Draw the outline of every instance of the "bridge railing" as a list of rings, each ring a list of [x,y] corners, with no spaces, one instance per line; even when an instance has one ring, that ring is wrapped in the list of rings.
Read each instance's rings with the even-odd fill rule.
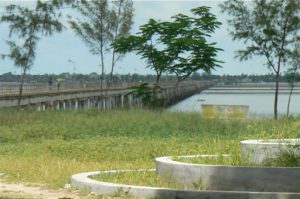
[[[56,84],[49,85],[48,83],[24,83],[23,88],[23,94],[28,94],[49,93],[53,92],[76,91],[94,90],[102,88],[101,87],[101,83],[99,82],[62,82],[59,88]],[[0,95],[3,96],[18,95],[19,91],[20,84],[17,82],[0,82]],[[110,84],[110,89],[123,89],[127,88],[131,86],[135,86],[140,84],[142,83],[132,82],[114,82]],[[170,87],[174,87],[176,84],[176,82],[162,82],[158,85],[165,88]],[[187,82],[183,82],[178,86],[186,86],[190,84],[194,84],[194,81],[185,81]],[[107,82],[104,82],[102,86],[103,90],[105,91],[106,90],[108,86]],[[201,81],[201,85],[207,84],[211,84],[211,82]]]
[[[73,91],[77,91],[98,89],[102,88],[100,82],[62,82],[59,88],[56,84],[50,85],[47,83],[24,83],[23,88],[23,94],[45,93],[54,92]],[[0,82],[0,95],[18,95],[20,86],[21,85],[17,82]],[[110,89],[119,88],[126,88],[133,85],[136,85],[136,83],[132,83],[116,82],[118,83],[113,83],[110,85]],[[108,84],[104,82],[102,86],[103,90],[107,89]]]

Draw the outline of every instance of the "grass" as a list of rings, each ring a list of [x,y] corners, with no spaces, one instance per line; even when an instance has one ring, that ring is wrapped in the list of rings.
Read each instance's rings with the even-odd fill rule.
[[[52,188],[58,188],[69,182],[72,174],[79,172],[103,169],[146,169],[155,167],[154,157],[168,155],[172,156],[190,154],[238,154],[240,149],[239,141],[243,139],[274,138],[294,138],[300,136],[300,120],[294,118],[282,119],[275,121],[270,119],[235,121],[220,121],[201,118],[200,114],[192,113],[174,113],[166,111],[156,112],[145,110],[115,110],[109,111],[87,110],[51,111],[39,112],[28,110],[18,112],[14,109],[0,109],[0,173],[5,173],[5,180],[13,182],[23,182],[43,184]]]
[[[99,181],[117,183],[125,184],[130,185],[134,185],[145,186],[156,187],[175,188],[179,189],[180,188],[184,188],[179,184],[174,181],[170,178],[166,176],[164,177],[157,175],[155,171],[145,171],[131,170],[133,171],[128,171],[112,173],[103,173],[99,175],[92,176],[92,178],[97,180]]]
[[[281,152],[276,155],[277,156],[271,157],[269,158],[260,163],[256,163],[252,161],[252,162],[244,158],[239,154],[233,154],[227,157],[220,155],[215,156],[217,157],[195,157],[189,158],[179,157],[175,157],[174,160],[181,162],[183,162],[197,164],[221,165],[232,166],[246,166],[267,167],[300,167],[300,156],[293,151],[281,151]]]
[[[197,164],[201,164],[218,165],[237,166],[237,165],[242,166],[252,166],[254,165],[242,159],[240,155],[234,154],[234,155],[232,154],[229,156],[216,155],[215,157],[193,157],[189,158],[179,157],[174,157],[173,159],[180,162],[190,163]]]

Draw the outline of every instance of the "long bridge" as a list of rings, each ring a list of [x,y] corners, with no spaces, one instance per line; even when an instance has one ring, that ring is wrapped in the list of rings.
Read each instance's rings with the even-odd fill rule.
[[[39,110],[54,109],[67,109],[90,108],[106,109],[123,108],[135,106],[139,107],[142,106],[142,99],[134,92],[129,88],[132,86],[138,85],[138,83],[124,83],[112,84],[108,90],[105,84],[101,91],[99,83],[78,83],[76,84],[72,83],[68,84],[66,83],[60,88],[53,87],[46,84],[25,84],[23,94],[21,98],[21,106],[26,107],[31,107]],[[171,104],[197,93],[210,87],[213,83],[206,81],[184,81],[176,89],[175,82],[163,82],[159,85],[164,89],[159,93],[158,98],[163,100],[165,105]],[[18,83],[0,83],[0,107],[10,107],[17,106],[19,96],[18,93]]]

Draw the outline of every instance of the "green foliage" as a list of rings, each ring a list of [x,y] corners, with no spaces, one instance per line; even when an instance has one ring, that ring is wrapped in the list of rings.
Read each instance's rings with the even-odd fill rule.
[[[221,50],[221,49],[215,47],[216,43],[209,43],[207,39],[221,23],[217,21],[216,17],[210,13],[208,7],[199,7],[191,10],[193,17],[181,14],[178,14],[172,17],[172,21],[168,21],[162,22],[151,19],[144,25],[140,26],[140,30],[137,34],[126,37],[122,37],[116,40],[113,45],[119,53],[135,52],[141,56],[147,62],[148,66],[156,72],[157,78],[156,82],[158,83],[163,72],[172,73],[176,73],[179,82],[189,77],[193,73],[200,69],[209,72],[219,65],[220,61],[216,60],[217,52]]]
[[[295,45],[295,49],[292,53],[291,56],[292,60],[290,62],[292,66],[287,72],[286,71],[285,78],[286,78],[288,82],[290,87],[290,92],[287,107],[287,116],[289,116],[289,112],[291,99],[294,87],[296,82],[300,81],[300,76],[299,71],[300,65],[300,52],[299,47],[300,49],[300,45],[299,43]]]
[[[221,5],[223,12],[226,12],[233,17],[228,22],[234,28],[231,32],[234,40],[243,40],[247,46],[245,49],[237,52],[237,56],[242,60],[246,60],[254,56],[262,56],[266,57],[266,65],[277,72],[278,68],[276,68],[277,60],[283,61],[289,57],[287,57],[292,51],[292,44],[299,41],[298,34],[300,27],[300,19],[299,15],[300,9],[300,2],[295,0],[279,1],[264,1],[256,0],[251,2],[247,2],[238,0],[230,0],[232,1],[227,1]]]
[[[2,55],[2,58],[9,58],[14,61],[15,66],[19,67],[22,69],[19,92],[18,106],[20,109],[21,102],[21,98],[23,90],[23,85],[26,73],[30,68],[33,64],[36,55],[35,53],[38,42],[42,36],[47,36],[51,35],[55,32],[61,32],[63,28],[63,24],[59,21],[60,15],[56,11],[59,7],[59,3],[55,0],[44,2],[37,0],[36,3],[35,9],[31,9],[17,5],[13,4],[6,6],[6,10],[7,14],[0,17],[0,22],[4,22],[9,24],[10,33],[9,34],[10,38],[14,38],[14,40],[6,41],[11,51],[8,54]]]
[[[291,66],[292,67],[288,69],[286,74],[285,76],[287,80],[290,85],[290,86],[294,86],[294,83],[300,81],[300,76],[299,72],[300,66],[300,44],[298,43],[297,43],[294,50],[290,55],[291,59],[289,63],[290,63]]]
[[[70,27],[73,29],[77,36],[78,36],[86,43],[90,50],[93,54],[100,54],[108,48],[109,38],[109,32],[108,28],[109,18],[108,1],[104,0],[98,1],[88,1],[84,0],[79,2],[76,6],[76,8],[82,16],[76,20],[69,20]]]
[[[263,166],[281,167],[300,167],[300,155],[296,153],[292,150],[281,150],[276,156],[268,159],[263,162]],[[298,148],[299,150],[299,145]]]
[[[299,35],[300,29],[300,1],[294,0],[279,1],[265,0],[264,1],[256,0],[250,2],[239,0],[228,0],[221,5],[222,10],[230,15],[232,17],[227,21],[232,27],[231,34],[234,40],[240,40],[244,42],[246,48],[237,51],[237,56],[242,60],[246,60],[251,58],[254,56],[258,56],[265,57],[267,67],[271,69],[275,76],[276,85],[274,107],[274,118],[277,119],[278,90],[279,90],[279,78],[282,66],[291,59],[296,43],[299,43],[300,39]]]
[[[183,158],[175,158],[176,161],[191,163],[198,164],[222,165],[235,166],[252,166],[273,167],[299,167],[300,165],[300,156],[293,151],[282,150],[280,153],[276,154],[276,156],[268,158],[261,163],[257,164],[253,162],[249,162],[246,158],[242,158],[240,154],[232,154],[229,156],[224,156],[220,155],[213,157],[205,157]]]
[[[119,37],[128,35],[132,25],[133,9],[133,5],[131,0],[119,0],[110,3],[113,5],[111,8],[109,0],[90,1],[82,0],[73,6],[80,12],[81,16],[74,20],[70,18],[69,23],[71,27],[74,31],[77,36],[89,47],[91,53],[96,55],[100,55],[102,72],[101,79],[101,90],[102,88],[102,82],[104,79],[104,71],[105,67],[104,56],[105,52],[112,51],[112,57],[111,82],[112,80],[113,69],[116,62],[121,58],[121,54],[116,54],[115,50],[109,44]]]
[[[3,55],[3,57],[7,57],[13,60],[16,66],[21,67],[24,71],[28,70],[33,63],[35,56],[35,52],[37,44],[41,36],[46,36],[51,35],[55,32],[62,32],[63,26],[59,20],[60,15],[56,13],[56,8],[50,2],[45,2],[37,1],[35,9],[31,9],[17,5],[12,4],[6,7],[7,15],[1,15],[1,22],[8,23],[10,31],[10,37],[15,37],[21,39],[16,41],[7,41],[7,43],[10,48],[10,53],[6,55]]]

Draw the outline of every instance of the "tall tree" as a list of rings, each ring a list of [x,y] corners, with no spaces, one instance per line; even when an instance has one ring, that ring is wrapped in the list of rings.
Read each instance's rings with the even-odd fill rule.
[[[127,52],[135,52],[141,56],[147,62],[148,66],[154,70],[157,76],[156,83],[158,83],[163,72],[174,73],[178,76],[178,83],[182,81],[198,70],[201,69],[208,72],[216,67],[220,61],[215,59],[217,53],[220,49],[215,47],[215,43],[210,43],[206,40],[220,24],[214,15],[209,12],[209,8],[203,6],[191,10],[193,17],[181,14],[173,16],[171,21],[162,22],[150,19],[147,24],[140,26],[140,32],[134,35],[127,37],[118,38],[114,44],[118,52],[126,53]]]
[[[240,40],[244,41],[246,47],[244,49],[237,51],[237,57],[239,57],[241,61],[246,60],[255,56],[261,56],[265,58],[267,67],[271,69],[273,72],[275,80],[274,114],[274,119],[277,119],[278,115],[278,107],[279,79],[282,68],[289,58],[289,54],[293,51],[293,44],[299,40],[300,20],[300,0],[255,0],[251,1],[233,0],[228,0],[221,5],[222,10],[232,17],[227,22],[234,28],[230,31],[234,40]]]
[[[42,2],[39,0],[36,3],[34,10],[22,6],[13,4],[6,7],[7,14],[2,16],[0,20],[2,22],[8,23],[10,31],[9,36],[12,40],[8,40],[7,43],[11,51],[7,54],[1,56],[4,58],[9,58],[13,60],[15,65],[21,68],[21,75],[19,91],[18,106],[20,109],[23,90],[23,86],[26,74],[26,73],[30,68],[33,65],[36,54],[36,49],[38,41],[40,40],[42,36],[47,36],[51,35],[55,32],[62,32],[63,26],[59,20],[60,14],[57,13],[56,10],[61,5],[55,0],[46,2]]]
[[[100,62],[101,68],[101,83],[100,87],[102,96],[103,87],[104,73],[105,69],[104,62],[104,53],[108,48],[109,36],[109,32],[108,27],[109,21],[108,2],[107,0],[91,1],[85,0],[81,0],[75,7],[81,14],[82,16],[76,20],[68,20],[71,27],[75,32],[87,45],[90,49],[91,53],[96,55],[100,55],[101,63]]]
[[[110,45],[112,41],[120,36],[125,36],[128,34],[132,24],[133,6],[131,0],[122,0],[114,1],[111,8],[108,0],[100,0],[94,1],[82,0],[75,6],[82,16],[74,20],[70,19],[69,23],[71,27],[75,32],[87,45],[92,53],[96,55],[100,55],[101,63],[101,95],[103,90],[103,83],[105,67],[105,62],[104,60],[105,52],[112,50],[112,60],[111,77],[113,74],[114,66],[120,57]]]
[[[201,69],[208,73],[217,66],[221,62],[216,59],[217,53],[220,49],[215,47],[216,43],[210,43],[207,39],[221,23],[217,21],[216,17],[208,11],[211,10],[207,7],[203,6],[191,10],[192,16],[180,14],[173,16],[171,21],[156,21],[155,19],[151,19],[145,24],[139,27],[139,32],[135,35],[131,35],[127,37],[119,37],[113,44],[117,52],[121,53],[134,52],[140,55],[146,62],[148,67],[152,69],[156,72],[156,82],[154,86],[150,86],[147,84],[143,84],[136,88],[137,93],[145,96],[145,101],[154,102],[156,101],[157,92],[162,91],[158,85],[162,75],[164,72],[177,74],[178,79],[176,87],[180,84],[179,83],[187,78],[193,73]]]
[[[114,47],[118,53],[136,52],[139,56],[146,61],[148,67],[152,69],[156,72],[156,83],[159,83],[162,73],[166,71],[167,67],[172,60],[168,55],[166,49],[159,45],[161,44],[159,32],[161,28],[161,24],[157,21],[153,19],[150,19],[147,24],[140,26],[140,32],[135,35],[131,35],[127,37],[121,37],[117,39],[114,43]]]
[[[295,85],[295,81],[296,82],[300,81],[300,76],[299,72],[300,66],[300,45],[298,44],[296,44],[295,49],[291,55],[291,58],[290,63],[292,67],[287,71],[286,76],[288,83],[290,87],[290,91],[287,106],[287,111],[286,115],[288,118],[290,111],[290,105],[291,99]]]
[[[110,26],[109,30],[110,40],[112,42],[116,39],[120,37],[128,36],[133,23],[133,10],[134,12],[133,6],[133,2],[130,0],[117,0],[119,1],[115,1],[111,2],[113,3],[110,13]],[[111,45],[112,49],[112,54],[111,67],[110,78],[108,84],[107,91],[108,91],[113,79],[114,68],[116,63],[121,59],[122,55],[122,54],[116,52],[116,51]]]
[[[191,10],[193,17],[191,17],[181,14],[173,16],[173,21],[162,23],[161,40],[163,44],[167,46],[167,51],[172,60],[172,61],[168,67],[168,71],[175,73],[178,79],[177,84],[189,77],[192,74],[200,69],[208,73],[216,67],[219,67],[221,62],[216,59],[217,52],[223,49],[221,49],[216,47],[216,43],[211,43],[206,39],[211,36],[221,23],[217,21],[217,17],[210,12],[210,8],[202,6]]]

